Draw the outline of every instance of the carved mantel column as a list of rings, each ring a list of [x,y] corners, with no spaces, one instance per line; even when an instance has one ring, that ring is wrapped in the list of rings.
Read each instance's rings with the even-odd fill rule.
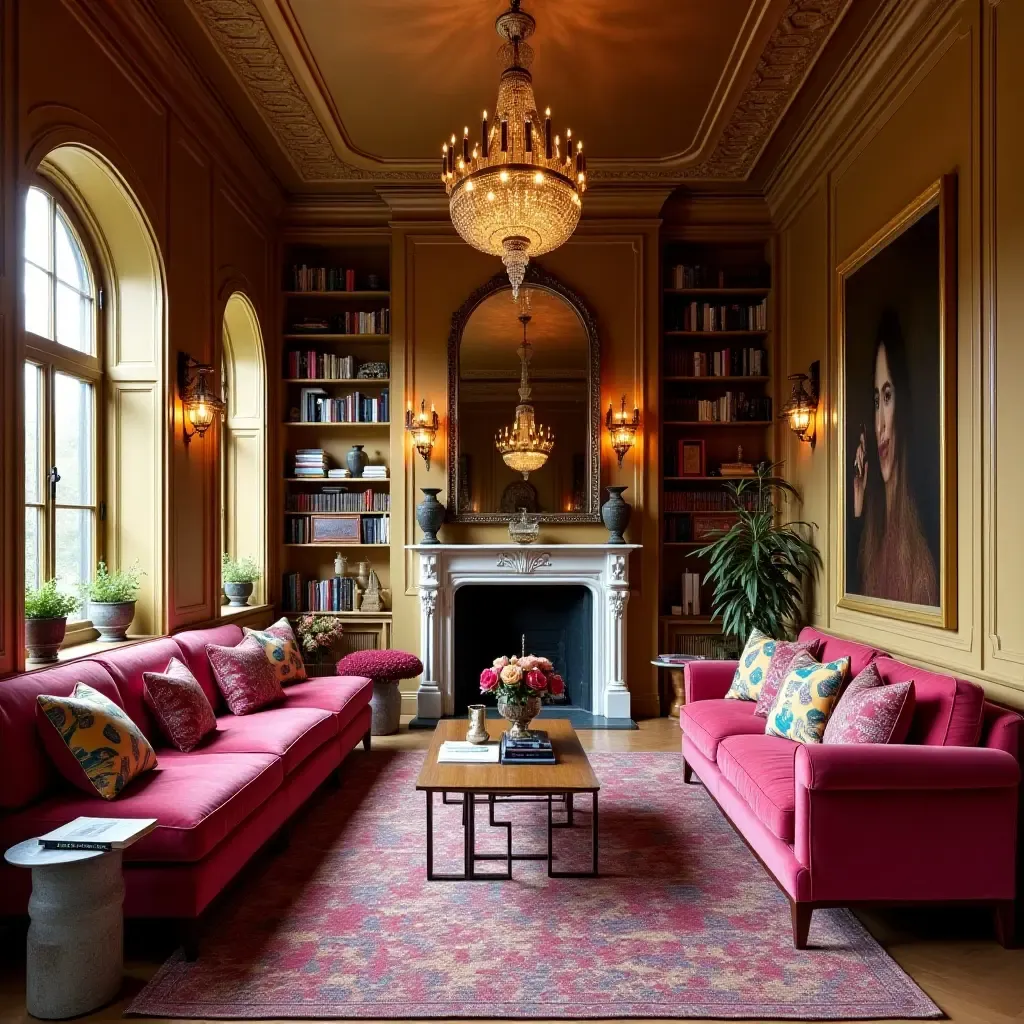
[[[438,623],[440,587],[439,582],[440,569],[439,554],[421,551],[419,558],[419,591],[421,615],[420,633],[421,639],[421,660],[423,664],[423,672],[417,695],[417,718],[441,718],[443,713],[443,694],[438,683]]]

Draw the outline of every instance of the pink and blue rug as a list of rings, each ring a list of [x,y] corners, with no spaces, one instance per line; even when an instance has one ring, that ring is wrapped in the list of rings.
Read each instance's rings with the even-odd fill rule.
[[[426,882],[424,796],[413,789],[423,753],[376,751],[349,756],[341,790],[324,790],[298,820],[288,850],[253,866],[207,926],[200,959],[192,964],[173,956],[131,1004],[129,1014],[191,1018],[698,1018],[815,1020],[941,1017],[940,1011],[847,910],[816,911],[806,952],[792,947],[788,904],[699,785],[683,787],[680,757],[670,753],[593,753],[591,760],[601,781],[601,878],[548,879],[545,862],[517,861],[512,882]],[[461,809],[435,800],[436,870],[460,871]],[[589,798],[578,798],[575,830],[556,831],[556,851],[563,870],[585,866],[589,840]],[[541,805],[503,807],[498,816],[515,818],[516,851],[543,850],[546,812]],[[505,831],[487,828],[487,809],[478,808],[478,848],[500,850]]]

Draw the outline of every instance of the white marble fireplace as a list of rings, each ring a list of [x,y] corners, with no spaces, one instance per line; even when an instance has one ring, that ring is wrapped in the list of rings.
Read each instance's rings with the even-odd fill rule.
[[[461,587],[473,584],[532,586],[580,584],[593,593],[592,666],[591,713],[612,718],[630,718],[630,694],[624,677],[626,636],[625,611],[630,592],[629,555],[640,545],[582,544],[521,545],[507,544],[407,545],[418,556],[421,621],[421,657],[424,669],[417,697],[417,717],[430,719],[454,714],[454,594]]]

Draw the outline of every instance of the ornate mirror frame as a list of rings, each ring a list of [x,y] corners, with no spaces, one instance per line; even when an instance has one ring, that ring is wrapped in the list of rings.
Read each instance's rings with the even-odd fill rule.
[[[601,460],[600,341],[595,317],[581,297],[556,278],[531,262],[527,267],[523,286],[547,291],[560,297],[575,310],[586,333],[589,347],[588,383],[587,478],[586,492],[588,507],[585,511],[540,513],[540,522],[555,524],[600,523]],[[514,515],[500,512],[473,512],[459,508],[459,399],[460,349],[464,330],[473,312],[483,301],[496,292],[510,289],[507,275],[503,270],[475,290],[452,316],[448,345],[448,406],[449,416],[447,468],[448,521],[459,523],[496,524],[509,522]]]

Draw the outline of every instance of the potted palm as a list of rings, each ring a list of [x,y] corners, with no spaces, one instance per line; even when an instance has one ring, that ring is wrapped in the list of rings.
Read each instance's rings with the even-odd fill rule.
[[[231,607],[247,607],[254,588],[254,583],[261,578],[261,570],[251,555],[239,560],[234,559],[225,551],[222,555],[222,587]]]
[[[57,588],[57,579],[50,579],[35,591],[26,589],[24,606],[25,624],[25,642],[29,660],[38,663],[57,662],[57,652],[65,637],[67,616],[79,606],[79,599],[75,596],[60,592]]]
[[[805,582],[814,577],[822,565],[821,555],[807,537],[815,525],[799,520],[781,522],[779,514],[780,500],[787,496],[797,497],[797,492],[789,483],[772,475],[776,468],[761,465],[756,477],[728,484],[725,489],[732,503],[737,522],[696,553],[709,559],[709,568],[704,581],[713,585],[713,616],[721,619],[723,632],[743,643],[755,627],[768,636],[779,638],[790,635],[801,614]]]
[[[82,587],[83,600],[87,601],[90,621],[100,634],[100,641],[115,642],[125,640],[128,629],[134,617],[136,603],[141,587],[141,578],[144,574],[136,561],[128,569],[110,571],[104,561],[99,561],[95,578]]]

